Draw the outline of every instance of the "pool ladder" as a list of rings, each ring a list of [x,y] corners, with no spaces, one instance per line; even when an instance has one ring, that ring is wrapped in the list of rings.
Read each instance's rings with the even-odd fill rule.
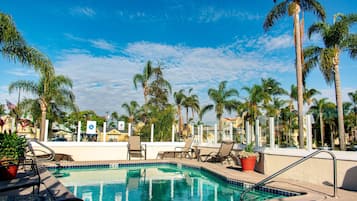
[[[318,150],[310,154],[291,164],[275,173],[270,176],[251,186],[246,189],[242,192],[240,196],[240,200],[243,201],[246,194],[250,191],[254,189],[264,185],[270,180],[281,174],[294,167],[317,155],[321,153],[322,152],[328,153],[332,158],[333,160],[333,189],[334,187],[333,193],[333,197],[335,197],[337,192],[337,185],[336,187],[337,179],[337,164],[335,155],[331,152],[326,150]]]

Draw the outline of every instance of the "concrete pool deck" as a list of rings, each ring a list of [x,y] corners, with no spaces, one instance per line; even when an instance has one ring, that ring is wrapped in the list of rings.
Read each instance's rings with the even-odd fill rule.
[[[196,167],[202,167],[208,170],[230,179],[250,183],[256,183],[268,176],[257,172],[242,172],[239,166],[233,165],[223,165],[219,163],[218,164],[207,162],[200,162],[190,159],[165,159],[163,160],[134,160],[128,161],[124,160],[96,161],[71,161],[49,162],[41,164],[40,170],[40,174],[42,182],[40,190],[40,194],[44,199],[40,200],[74,200],[74,195],[55,178],[44,166],[51,167],[56,167],[56,163],[62,166],[85,165],[117,164],[158,163],[174,163]],[[338,188],[337,193],[337,197],[332,197],[333,193],[333,187],[329,185],[319,185],[298,181],[293,179],[279,178],[279,176],[267,184],[268,187],[277,188],[290,191],[307,193],[303,195],[284,198],[279,200],[293,201],[298,200],[330,200],[349,201],[356,200],[357,196],[357,191],[349,191]],[[0,193],[0,201],[11,200],[37,200],[36,196],[32,196],[32,188],[28,188],[24,189],[19,189],[7,192]]]

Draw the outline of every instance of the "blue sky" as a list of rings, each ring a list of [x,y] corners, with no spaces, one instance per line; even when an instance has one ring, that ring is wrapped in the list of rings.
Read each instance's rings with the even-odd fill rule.
[[[134,74],[141,73],[146,60],[152,60],[154,64],[161,63],[164,68],[164,76],[172,85],[174,91],[193,88],[193,93],[199,95],[202,106],[211,103],[206,93],[209,88],[217,88],[220,81],[227,80],[229,88],[237,88],[242,98],[246,95],[240,88],[260,82],[261,78],[272,77],[281,83],[284,88],[289,89],[291,84],[296,84],[294,65],[294,48],[292,38],[292,19],[288,17],[283,18],[266,34],[262,27],[265,16],[273,6],[273,1],[250,0],[210,1],[163,0],[159,1],[120,0],[104,1],[84,0],[72,1],[68,0],[56,1],[41,0],[29,1],[12,0],[1,2],[0,11],[11,15],[27,42],[40,50],[49,57],[54,64],[57,73],[70,77],[74,82],[73,90],[76,96],[76,101],[81,110],[92,109],[102,116],[106,111],[122,113],[121,104],[134,100],[143,103],[142,89],[135,90],[132,81]],[[6,98],[16,103],[16,94],[9,94],[7,90],[9,83],[18,80],[36,79],[36,73],[28,67],[13,63],[4,58],[0,58],[0,102],[5,103]],[[344,100],[349,100],[346,94],[357,89],[355,78],[357,71],[357,62],[343,54],[340,67]],[[357,5],[350,0],[321,0],[321,4],[326,8],[328,22],[332,22],[333,15],[338,12],[348,14],[357,11]],[[317,89],[322,93],[322,97],[334,98],[334,87],[327,85],[317,70],[308,77],[307,87]],[[318,19],[310,14],[305,13],[305,28]],[[315,36],[310,40],[304,38],[304,44],[319,44],[320,39]],[[356,26],[351,30],[356,34]]]

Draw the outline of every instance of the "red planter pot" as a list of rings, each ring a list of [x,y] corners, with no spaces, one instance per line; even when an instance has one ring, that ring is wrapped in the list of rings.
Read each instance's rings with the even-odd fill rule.
[[[1,168],[0,166],[0,180],[8,180],[16,178],[17,173],[18,169],[18,166],[16,165],[9,165],[6,167],[2,166]]]
[[[244,158],[240,158],[240,160],[243,172],[244,171],[254,171],[255,166],[256,162],[256,156],[250,156],[252,157]]]

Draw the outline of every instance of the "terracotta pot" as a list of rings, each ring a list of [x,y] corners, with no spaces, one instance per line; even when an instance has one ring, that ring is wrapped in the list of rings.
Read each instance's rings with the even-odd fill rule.
[[[16,178],[17,173],[18,169],[18,165],[9,165],[6,167],[2,166],[1,168],[0,166],[0,180],[8,180]]]
[[[254,171],[255,166],[256,162],[256,156],[251,156],[247,158],[240,158],[240,160],[243,172],[244,171]]]

